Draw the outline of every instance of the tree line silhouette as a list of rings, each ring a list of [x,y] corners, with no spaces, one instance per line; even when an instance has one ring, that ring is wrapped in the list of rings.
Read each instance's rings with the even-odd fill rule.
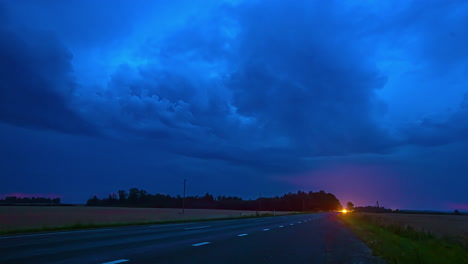
[[[0,204],[60,204],[61,202],[60,198],[56,198],[50,199],[52,198],[36,197],[23,197],[9,196],[4,199],[0,199]]]
[[[245,200],[239,197],[233,196],[221,196],[215,197],[207,192],[204,196],[189,196],[185,198],[185,204],[185,208],[202,209],[222,209],[245,210],[270,211],[328,211],[341,209],[341,205],[339,201],[333,194],[322,191],[316,192],[307,192],[300,191],[270,198],[265,197],[261,197],[254,200]],[[158,193],[151,194],[144,190],[140,190],[137,188],[131,188],[128,192],[124,190],[120,190],[116,193],[111,193],[107,198],[99,199],[96,195],[87,201],[87,206],[111,206],[134,207],[173,208],[182,208],[184,202],[184,198],[179,195],[175,196],[166,195]]]

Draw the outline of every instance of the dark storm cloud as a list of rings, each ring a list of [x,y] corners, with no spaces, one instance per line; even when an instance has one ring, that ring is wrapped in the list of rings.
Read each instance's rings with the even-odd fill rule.
[[[52,30],[67,42],[67,44],[82,46],[97,45],[101,45],[118,40],[123,34],[130,34],[138,21],[135,17],[144,15],[147,11],[127,1],[115,0],[117,1],[86,1],[74,0],[64,1],[48,0],[42,1],[26,0],[24,1],[4,1],[8,9],[14,16],[11,17],[12,23],[19,25],[32,25],[37,29],[47,29]],[[146,4],[153,6],[152,2],[157,1],[146,1]]]
[[[49,68],[60,81],[52,80],[33,91],[44,91],[42,98],[58,97],[48,109],[63,106],[61,111],[51,110],[50,119],[74,119],[55,116],[51,113],[65,113],[79,118],[75,111],[97,126],[113,135],[132,133],[140,136],[161,139],[167,148],[203,158],[209,157],[237,161],[252,152],[270,155],[273,149],[284,151],[297,158],[312,156],[349,154],[387,151],[396,144],[378,122],[384,108],[375,91],[385,86],[386,76],[378,70],[368,53],[377,47],[369,44],[367,37],[373,29],[367,21],[358,19],[363,14],[353,9],[342,8],[334,2],[317,2],[297,1],[289,3],[275,1],[270,3],[260,2],[220,5],[213,14],[189,18],[170,34],[161,37],[141,39],[142,44],[133,52],[146,59],[144,64],[132,65],[132,57],[121,63],[112,74],[108,83],[102,87],[78,87],[73,78],[72,54],[49,32],[51,43],[43,46],[55,52],[56,64],[45,62],[40,63],[25,61],[31,71],[41,67],[40,74]],[[115,24],[124,23],[112,16],[96,28],[73,23],[53,10],[72,10],[54,4],[50,12],[58,16],[50,21],[60,20],[62,24],[56,31],[73,44],[73,38],[67,38],[63,28],[75,26],[74,32],[87,38],[118,39],[132,30],[119,27],[114,33]],[[106,8],[106,4],[91,7],[90,21]],[[71,92],[76,89],[80,96],[70,100]],[[39,54],[47,54],[46,50],[32,49]],[[86,5],[74,4],[79,9],[86,9]],[[15,85],[30,90],[31,85]],[[31,123],[38,118],[24,119]]]
[[[401,94],[411,102],[410,108],[437,102],[445,96],[444,89],[462,88],[466,83],[468,35],[466,31],[467,4],[462,1],[384,1],[364,3],[333,1],[204,1],[206,6],[187,1],[144,1],[136,3],[128,1],[78,1],[5,1],[5,9],[0,4],[0,119],[5,139],[0,143],[15,155],[2,151],[12,165],[0,162],[1,171],[16,175],[17,171],[43,178],[59,159],[62,166],[48,177],[52,181],[71,170],[76,184],[95,178],[102,187],[115,176],[116,182],[109,191],[131,184],[130,175],[153,187],[174,177],[189,175],[211,182],[239,184],[264,180],[267,186],[284,185],[274,177],[290,178],[301,188],[302,178],[296,181],[292,175],[304,173],[312,188],[327,188],[314,184],[331,174],[316,173],[326,161],[331,165],[326,171],[338,171],[342,181],[349,177],[343,162],[360,163],[356,175],[366,166],[377,167],[358,179],[364,181],[377,176],[382,183],[373,192],[379,194],[392,177],[407,177],[415,189],[422,178],[435,183],[444,170],[457,174],[434,161],[450,152],[460,156],[466,155],[466,149],[449,147],[466,140],[468,125],[467,100],[445,117],[425,116],[417,125],[412,118],[404,125],[385,118],[391,109],[400,108],[401,97],[387,100],[379,94],[389,88],[403,90]],[[47,146],[42,150],[43,158],[37,160],[25,154],[29,146],[48,140],[52,146],[61,146],[49,159]],[[415,161],[422,152],[431,147],[445,148],[443,154],[428,155],[423,165]],[[17,145],[16,129],[32,141]],[[433,163],[437,173],[425,173],[428,164]],[[412,173],[400,172],[409,164],[413,164]],[[99,133],[102,137],[80,137],[84,134]],[[79,149],[67,159],[68,149]],[[416,148],[413,154],[405,156],[408,148]],[[32,167],[23,170],[21,160]],[[27,131],[9,125],[33,128]],[[126,164],[121,171],[114,164]],[[68,133],[63,135],[45,129]]]
[[[313,5],[300,1],[292,5],[280,2],[248,4],[236,7],[222,6],[214,16],[190,19],[183,27],[161,40],[146,43],[141,52],[149,54],[147,63],[134,68],[130,65],[122,66],[113,75],[105,92],[89,97],[93,101],[89,114],[106,113],[114,116],[105,120],[118,120],[122,126],[127,126],[146,135],[177,135],[174,145],[183,139],[192,141],[183,147],[185,153],[203,158],[211,157],[235,161],[253,159],[260,162],[259,156],[273,156],[271,152],[278,151],[294,157],[325,155],[341,155],[365,152],[382,152],[393,144],[391,140],[376,122],[376,113],[381,105],[374,92],[385,84],[385,78],[363,54],[365,43],[354,37],[352,31],[364,25],[344,22],[332,4]]]
[[[393,41],[387,41],[388,45],[404,45],[412,50],[410,56],[415,58],[421,63],[427,63],[432,67],[436,68],[434,72],[440,75],[449,72],[455,67],[461,66],[466,68],[466,58],[468,58],[468,50],[465,48],[468,44],[468,37],[466,25],[468,24],[468,2],[461,0],[446,1],[432,0],[427,1],[399,1],[405,3],[405,8],[393,10],[389,11],[390,15],[382,17],[382,23],[377,24],[373,30],[376,36],[390,37]]]
[[[48,12],[54,15],[40,23],[41,28],[55,27],[53,32],[31,29],[19,31],[4,27],[3,34],[4,56],[10,67],[3,67],[4,99],[9,98],[9,104],[2,103],[4,121],[23,125],[40,126],[71,132],[81,132],[88,129],[80,116],[111,135],[135,135],[163,140],[166,148],[196,156],[242,161],[250,153],[269,155],[273,152],[284,152],[296,158],[327,155],[347,155],[361,153],[388,151],[397,144],[378,122],[386,108],[375,92],[386,85],[386,76],[376,66],[371,55],[379,48],[368,41],[402,32],[413,33],[430,24],[439,30],[446,24],[455,24],[447,18],[435,23],[428,20],[441,5],[436,1],[425,7],[426,12],[416,18],[411,17],[419,5],[414,3],[379,20],[359,9],[343,7],[332,1],[321,2],[296,1],[288,3],[277,1],[266,3],[261,1],[219,5],[216,12],[186,18],[170,33],[157,36],[144,36],[134,41],[141,43],[131,53],[144,58],[144,63],[133,64],[132,55],[121,61],[104,86],[79,85],[74,78],[72,53],[55,36],[59,36],[75,48],[96,41],[107,47],[106,43],[136,32],[135,26],[142,21],[131,19],[142,8],[126,6],[125,2],[117,2],[113,14],[98,24],[98,19],[109,6],[106,2],[90,6],[86,3],[73,2],[65,7],[52,1],[49,9],[27,1],[10,8],[29,10],[33,21],[39,21]],[[443,38],[431,38],[431,34],[420,30],[421,42],[444,42]],[[91,10],[86,13],[87,19],[78,20],[76,10]],[[26,24],[22,14],[11,20],[18,24]],[[427,45],[424,52],[432,54],[435,46]],[[449,30],[455,34],[464,30],[459,26]],[[140,16],[152,25],[146,11]],[[452,19],[459,22],[466,18],[460,14]],[[453,10],[451,5],[442,5],[445,10]],[[376,29],[386,29],[383,34],[376,33]],[[26,69],[15,69],[10,66],[17,65]],[[374,19],[376,26],[365,19]],[[30,111],[27,107],[35,107],[37,111]],[[389,25],[391,18],[398,22]]]
[[[407,128],[408,140],[408,144],[413,144],[427,146],[435,146],[466,141],[468,141],[468,93],[466,93],[459,108],[458,108],[446,118],[426,117],[417,124]]]
[[[463,98],[459,98],[459,105],[447,105],[449,110],[441,113],[428,113],[412,124],[399,127],[401,133],[406,136],[405,144],[412,144],[424,146],[437,146],[460,142],[468,140],[468,89],[466,75],[468,71],[468,49],[465,49],[468,45],[468,1],[433,1],[420,2],[416,1],[410,3],[402,12],[398,12],[375,29],[384,33],[379,36],[394,39],[393,45],[399,44],[404,45],[408,50],[408,58],[415,61],[418,65],[418,69],[406,75],[418,75],[422,77],[419,83],[408,83],[408,86],[420,86],[413,103],[417,106],[422,101],[433,101],[443,100],[444,96],[454,90],[461,90],[461,93],[465,93]],[[431,81],[435,84],[434,92],[429,91]]]
[[[68,98],[72,95],[74,88],[73,78],[71,77],[72,69],[71,63],[72,55],[56,38],[53,33],[28,29],[19,29],[4,23],[0,28],[0,119],[4,122],[22,126],[57,130],[69,133],[92,133],[92,127],[75,113]]]

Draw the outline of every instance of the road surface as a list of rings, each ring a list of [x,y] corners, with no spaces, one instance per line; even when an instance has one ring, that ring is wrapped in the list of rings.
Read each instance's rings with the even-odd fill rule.
[[[123,227],[24,235],[0,236],[0,263],[70,263],[112,264],[123,263],[127,264],[138,263],[301,263],[381,263],[381,260],[371,256],[370,250],[349,231],[337,218],[335,213],[295,215],[273,217],[163,225]]]

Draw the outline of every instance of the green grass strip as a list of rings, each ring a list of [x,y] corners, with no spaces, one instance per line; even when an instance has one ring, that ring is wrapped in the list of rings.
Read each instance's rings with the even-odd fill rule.
[[[340,216],[344,223],[350,227],[354,233],[360,237],[373,251],[374,255],[380,256],[385,259],[390,263],[407,264],[432,263],[436,264],[449,263],[468,263],[468,251],[467,246],[460,243],[450,242],[446,239],[439,238],[427,232],[419,232],[410,227],[394,226],[381,226],[376,224],[362,216],[356,213],[348,213]]]

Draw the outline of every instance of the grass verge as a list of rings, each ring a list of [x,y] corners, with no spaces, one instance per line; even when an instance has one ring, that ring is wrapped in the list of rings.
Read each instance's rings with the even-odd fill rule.
[[[85,224],[81,223],[77,223],[72,225],[54,226],[46,226],[39,228],[28,228],[8,230],[0,230],[0,235],[24,234],[57,231],[83,230],[84,229],[108,228],[113,227],[136,226],[143,225],[152,225],[161,224],[159,225],[182,223],[197,222],[214,221],[225,220],[246,219],[250,218],[271,217],[274,215],[266,212],[262,214],[234,217],[205,218],[195,219],[170,220],[162,221],[131,222],[102,223],[97,224],[91,223]]]
[[[354,213],[348,213],[340,216],[344,223],[348,226],[373,250],[373,254],[383,257],[390,263],[397,263],[402,264],[409,263],[413,264],[424,263],[432,263],[436,264],[447,263],[468,263],[468,247],[459,243],[450,242],[446,239],[440,238],[435,236],[429,232],[423,232],[417,231],[410,226],[406,226],[392,225],[388,226],[380,225],[372,221],[371,217]]]

